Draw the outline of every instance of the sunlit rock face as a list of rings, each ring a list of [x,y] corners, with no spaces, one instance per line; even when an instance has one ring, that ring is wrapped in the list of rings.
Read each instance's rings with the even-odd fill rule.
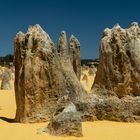
[[[67,41],[66,32],[64,31],[62,31],[58,40],[58,52],[60,57],[62,57],[62,59],[66,61],[68,58],[69,57],[68,52]]]
[[[75,44],[76,39],[73,35],[74,42],[71,44],[73,48],[71,48],[72,49],[70,53],[67,46],[67,41],[66,32],[64,31],[62,31],[58,40],[58,51],[60,59],[64,72],[63,74],[64,74],[67,86],[67,91],[71,100],[74,102],[76,102],[82,99],[80,98],[83,98],[83,94],[86,93],[84,89],[81,85],[79,80],[78,75],[80,76],[81,74],[81,70],[80,72],[81,68],[80,57],[74,57],[77,56],[77,50]],[[77,62],[75,63],[76,65],[73,65],[73,62]],[[71,54],[72,51],[74,55]],[[80,65],[77,65],[78,63]],[[74,71],[77,70],[79,71]],[[80,52],[79,53],[80,55]]]
[[[26,34],[19,32],[16,36],[14,40],[15,52],[15,89],[17,109],[16,114],[16,121],[23,122],[40,122],[48,120],[51,116],[57,105],[56,101],[62,96],[66,93],[66,84],[65,79],[63,75],[62,68],[57,52],[56,48],[55,48],[53,43],[48,34],[45,32],[43,30],[39,25],[30,26]]]
[[[72,35],[71,36],[69,42],[69,49],[68,46],[66,32],[64,31],[62,31],[58,40],[58,52],[61,59],[61,62],[62,60],[65,64],[71,62],[72,67],[78,79],[79,80],[80,80],[81,72],[81,67],[80,52],[80,43],[77,38]]]
[[[39,25],[30,26],[26,34],[19,32],[16,36],[14,40],[14,44],[15,66],[15,87],[16,103],[17,107],[15,120],[19,122],[41,122],[50,120],[50,119],[58,106],[57,101],[65,95],[68,95],[70,99],[74,102],[80,100],[82,94],[85,92],[77,78],[73,70],[70,60],[69,59],[69,63],[61,60],[65,59],[63,57],[59,57],[58,52],[49,36]]]
[[[104,31],[102,39],[100,45],[100,54],[98,70],[96,76],[95,81],[92,87],[93,90],[99,89],[111,91],[110,93],[116,95],[121,98],[122,97],[126,95],[139,96],[140,94],[140,29],[137,23],[133,22],[130,27],[131,28],[125,29],[121,28],[118,24],[113,27],[112,29],[106,28]],[[106,95],[106,93],[108,94],[109,92],[105,92]],[[99,93],[104,94],[103,92],[101,93],[101,92]]]
[[[69,42],[69,52],[70,58],[74,71],[76,74],[78,79],[80,80],[81,72],[81,66],[80,51],[80,43],[76,37],[72,35],[71,36]]]

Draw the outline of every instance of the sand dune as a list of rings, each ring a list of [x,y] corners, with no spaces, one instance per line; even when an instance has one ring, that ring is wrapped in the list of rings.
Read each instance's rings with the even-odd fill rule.
[[[45,127],[48,124],[46,123],[26,124],[14,123],[13,120],[15,116],[16,107],[15,103],[14,90],[12,89],[13,90],[3,91],[5,90],[0,90],[0,134],[0,140],[139,140],[140,138],[140,124],[136,123],[122,123],[105,121],[87,122],[82,123],[83,127],[83,131],[84,137],[80,138],[72,137],[59,137],[51,136],[48,134],[37,134],[37,129]]]

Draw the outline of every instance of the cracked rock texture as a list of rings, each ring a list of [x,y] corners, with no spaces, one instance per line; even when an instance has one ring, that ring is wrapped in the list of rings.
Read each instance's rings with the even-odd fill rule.
[[[76,37],[72,35],[71,36],[69,42],[69,52],[70,58],[74,71],[76,74],[78,79],[80,80],[81,72],[81,66],[80,51],[80,43]]]
[[[48,125],[46,130],[48,130],[46,131],[52,135],[59,136],[72,136],[81,137],[83,136],[82,131],[82,127],[80,114],[77,111],[75,105],[71,102],[67,102],[67,104],[63,110],[63,111],[58,114],[52,118],[52,119]]]
[[[16,103],[17,107],[15,120],[19,122],[41,122],[49,120],[52,116],[57,107],[57,102],[63,95],[68,95],[72,101],[80,100],[81,95],[84,90],[81,86],[74,72],[75,71],[71,71],[72,65],[61,60],[64,58],[60,58],[54,44],[47,33],[38,25],[30,26],[26,33],[19,32],[16,36],[14,40],[15,70],[15,87]]]
[[[121,28],[118,24],[113,27],[112,29],[106,28],[103,35],[100,45],[100,54],[98,70],[95,79],[92,89],[96,89],[100,90],[100,89],[104,90],[108,90],[113,93],[112,94],[117,96],[121,98],[127,95],[134,96],[140,96],[140,44],[140,29],[137,23],[133,22],[130,27],[131,28],[125,29]]]
[[[71,57],[68,51],[67,44],[66,34],[65,31],[62,31],[59,38],[58,43],[58,51],[60,58],[61,63],[64,71],[64,73],[63,73],[66,80],[67,89],[68,95],[69,93],[70,98],[74,103],[82,99],[84,95],[86,92],[83,87],[82,87],[80,82],[76,75],[76,72],[74,71],[74,67],[72,63],[71,62]],[[81,62],[78,67],[78,65],[76,66],[78,71],[79,68],[80,70],[81,68],[81,64],[80,66]],[[76,63],[77,60],[78,62],[80,58],[74,58]],[[73,46],[73,48],[76,52],[75,47],[75,46]],[[73,55],[72,57],[74,57]],[[75,37],[74,38],[75,40]]]

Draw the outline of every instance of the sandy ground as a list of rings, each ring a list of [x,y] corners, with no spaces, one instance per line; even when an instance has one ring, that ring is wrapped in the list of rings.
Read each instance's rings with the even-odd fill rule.
[[[51,136],[48,134],[38,134],[36,133],[38,128],[43,128],[48,124],[46,123],[30,124],[26,124],[14,123],[13,120],[15,116],[15,112],[16,108],[15,103],[14,91],[13,89],[8,91],[0,90],[0,136],[0,140],[140,140],[140,124],[136,123],[122,123],[105,121],[87,122],[82,123],[83,129],[83,133],[84,137],[80,138],[72,137],[59,137]]]
[[[84,70],[82,75],[81,76],[80,81],[83,86],[85,89],[85,90],[89,92],[90,91],[94,81],[95,75],[93,76],[94,75],[89,75],[88,72],[88,70]],[[87,80],[82,80],[85,73],[85,75],[87,75],[88,80],[86,81]]]

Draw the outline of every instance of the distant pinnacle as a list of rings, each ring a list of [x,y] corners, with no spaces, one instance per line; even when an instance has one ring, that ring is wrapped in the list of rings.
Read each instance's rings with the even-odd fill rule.
[[[120,23],[116,23],[113,28],[121,28],[119,24]]]

